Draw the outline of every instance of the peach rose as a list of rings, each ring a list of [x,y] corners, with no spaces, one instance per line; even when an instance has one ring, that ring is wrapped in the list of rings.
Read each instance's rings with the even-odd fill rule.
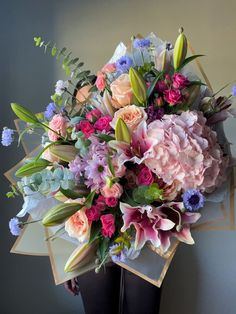
[[[111,187],[109,187],[106,185],[101,189],[101,193],[104,197],[108,198],[109,197],[114,197],[118,199],[122,195],[123,191],[123,190],[122,186],[118,183],[114,183]]]
[[[79,242],[83,242],[87,240],[89,240],[91,226],[89,222],[85,212],[86,208],[84,207],[83,207],[68,219],[65,224],[65,229],[68,234],[70,237],[78,239]],[[73,200],[71,198],[64,203],[76,203],[83,204],[85,200],[85,198],[81,198]]]
[[[118,78],[112,82],[110,86],[112,93],[112,99],[111,99],[113,107],[115,108],[119,108],[124,107],[131,104],[132,99],[133,95],[131,86],[130,81],[129,75],[125,73],[121,75]]]
[[[132,130],[136,129],[140,122],[147,119],[147,115],[144,109],[135,105],[130,105],[123,108],[122,108],[115,112],[114,117],[111,123],[111,125],[115,130],[115,126],[118,119],[120,118],[126,123],[130,130]]]

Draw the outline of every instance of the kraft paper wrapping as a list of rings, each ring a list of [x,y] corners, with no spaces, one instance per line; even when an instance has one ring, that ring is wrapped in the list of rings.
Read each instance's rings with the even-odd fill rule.
[[[61,238],[45,241],[48,238],[53,234],[51,229],[43,227],[40,223],[36,223],[26,225],[23,231],[16,241],[11,250],[12,253],[30,255],[50,256],[49,257],[56,286],[57,285],[82,274],[95,268],[94,258],[87,264],[76,271],[66,274],[64,271],[64,266],[68,258],[77,246],[76,244]],[[160,287],[167,271],[179,245],[179,241],[174,238],[168,251],[164,252],[159,248],[155,248],[151,245],[146,245],[141,252],[138,258],[122,263],[117,264],[156,286]],[[223,187],[225,194],[223,201],[215,202],[207,202],[202,211],[202,217],[197,224],[192,227],[192,230],[204,231],[217,230],[235,230],[235,174],[236,172],[234,168],[231,174]],[[14,174],[17,169],[21,167],[27,158],[37,155],[42,148],[41,143],[40,133],[36,135],[25,134],[22,143],[24,149],[27,156],[11,169],[4,174],[13,185],[17,179]],[[211,85],[199,61],[196,58],[196,65],[211,91],[212,89]],[[19,133],[25,128],[25,123],[19,120],[15,120],[16,127]],[[189,48],[194,55],[194,51],[189,42]]]

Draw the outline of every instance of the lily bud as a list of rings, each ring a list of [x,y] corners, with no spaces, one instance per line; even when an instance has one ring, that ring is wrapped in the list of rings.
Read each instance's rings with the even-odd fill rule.
[[[117,121],[115,128],[115,137],[117,141],[121,141],[125,142],[129,144],[131,143],[131,137],[130,132],[125,122],[120,118]]]
[[[173,61],[174,69],[177,70],[182,64],[187,54],[187,39],[183,32],[183,28],[180,28],[179,33],[180,33],[175,43],[173,55]]]
[[[146,84],[141,74],[135,69],[131,67],[129,71],[130,81],[133,93],[136,98],[140,104],[145,104],[145,103],[147,99],[147,89]]]
[[[78,149],[71,145],[54,145],[49,148],[51,154],[57,157],[61,160],[64,161],[69,162],[75,159],[75,158],[78,153]]]
[[[38,159],[38,160],[30,162],[24,165],[16,171],[15,175],[18,177],[21,177],[28,176],[41,171],[51,164],[48,160],[42,159]]]

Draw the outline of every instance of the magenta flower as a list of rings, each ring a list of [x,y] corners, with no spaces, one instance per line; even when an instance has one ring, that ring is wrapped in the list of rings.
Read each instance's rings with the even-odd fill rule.
[[[182,103],[184,98],[179,89],[170,89],[165,91],[164,92],[164,98],[167,103],[168,103],[172,106]]]

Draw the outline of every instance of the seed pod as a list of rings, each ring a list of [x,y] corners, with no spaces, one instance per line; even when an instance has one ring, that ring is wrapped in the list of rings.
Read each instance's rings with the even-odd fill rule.
[[[179,35],[175,43],[173,55],[173,61],[174,69],[177,70],[182,64],[187,54],[187,39],[183,32],[183,28],[181,27],[179,31],[180,34]]]

